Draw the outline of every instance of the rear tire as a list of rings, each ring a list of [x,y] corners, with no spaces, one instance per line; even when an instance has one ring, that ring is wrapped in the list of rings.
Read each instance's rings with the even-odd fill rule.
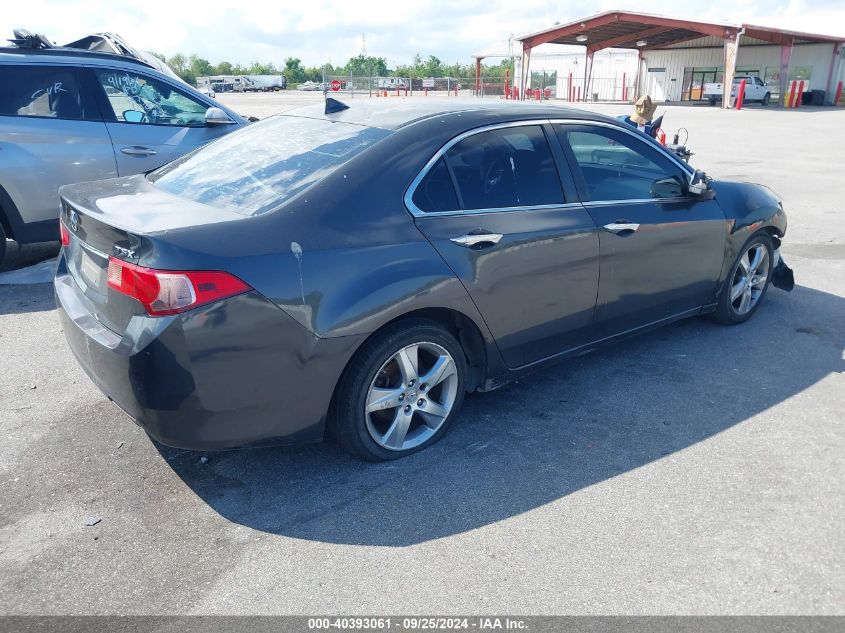
[[[726,325],[734,325],[742,323],[750,319],[760,306],[770,285],[773,271],[773,247],[771,237],[765,233],[756,233],[743,246],[724,283],[720,294],[717,308],[713,316],[719,322]]]
[[[467,369],[464,352],[459,342],[445,329],[433,321],[415,318],[397,322],[364,344],[346,368],[339,384],[331,415],[331,429],[340,444],[353,455],[368,461],[385,461],[403,457],[427,448],[441,439],[459,412],[464,397]]]
[[[7,236],[2,222],[0,222],[0,268],[3,265],[6,253],[7,247]]]
[[[717,103],[717,99],[712,97],[708,99],[708,102],[710,106],[715,106]]]

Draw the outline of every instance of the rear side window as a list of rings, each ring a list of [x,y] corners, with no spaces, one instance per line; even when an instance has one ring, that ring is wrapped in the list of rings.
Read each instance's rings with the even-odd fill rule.
[[[526,125],[495,129],[471,135],[458,142],[446,152],[445,158],[457,186],[459,201],[464,210],[496,209],[518,207],[559,204],[564,202],[559,176],[547,141],[542,128],[536,125]]]
[[[446,212],[460,209],[459,202],[445,160],[441,157],[429,171],[417,187],[412,198],[414,203],[422,212]]]
[[[391,131],[346,123],[290,116],[276,116],[230,134],[152,173],[149,177],[159,188],[174,195],[208,205],[224,208],[247,215],[255,215],[269,211],[328,175],[341,165],[378,141],[389,135]]]
[[[83,120],[83,111],[76,75],[73,68],[41,66],[16,66],[0,65],[0,83],[3,87],[0,91],[0,116],[38,117],[71,120]]]

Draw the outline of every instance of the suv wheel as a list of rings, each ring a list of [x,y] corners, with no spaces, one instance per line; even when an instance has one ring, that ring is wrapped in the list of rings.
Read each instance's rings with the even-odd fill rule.
[[[344,448],[352,454],[369,461],[391,460],[411,454],[432,445],[442,437],[460,409],[465,391],[466,361],[462,347],[449,332],[434,322],[420,319],[401,321],[364,345],[348,366],[340,383],[333,412],[333,431]]]

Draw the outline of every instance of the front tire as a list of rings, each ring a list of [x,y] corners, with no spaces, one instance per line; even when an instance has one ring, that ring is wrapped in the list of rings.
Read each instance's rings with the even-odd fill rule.
[[[728,325],[743,323],[752,317],[762,302],[771,281],[773,269],[773,248],[772,241],[768,234],[758,233],[750,238],[742,248],[724,283],[714,317],[718,322]]]
[[[409,319],[394,324],[367,342],[352,360],[341,378],[332,413],[332,429],[340,444],[351,454],[368,461],[382,461],[396,459],[427,448],[441,439],[457,415],[463,402],[467,371],[465,355],[460,344],[447,330],[434,322],[422,319]]]
[[[770,99],[771,97],[770,93],[766,93],[762,100],[761,99],[761,104],[762,106],[766,106],[770,103]]]

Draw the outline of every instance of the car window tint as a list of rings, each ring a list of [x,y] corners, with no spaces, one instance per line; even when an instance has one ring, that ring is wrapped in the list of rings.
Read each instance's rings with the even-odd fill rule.
[[[324,178],[344,163],[388,135],[391,131],[346,123],[282,115],[264,120],[227,135],[153,172],[148,178],[164,191],[183,198],[249,215],[256,215],[276,208],[283,202]]]
[[[649,146],[646,141],[621,131],[596,127],[587,130],[584,126],[570,127],[563,125],[555,127],[561,142],[570,146],[583,182],[591,201],[640,200],[644,199],[678,197],[683,194],[684,172],[667,158],[660,155],[658,150]],[[669,180],[674,180],[677,184],[673,187]]]
[[[441,212],[458,210],[460,207],[450,174],[443,158],[441,158],[434,165],[419,184],[413,194],[413,201],[417,208],[425,212]]]
[[[99,83],[105,92],[107,100],[118,122],[141,124],[185,126],[205,126],[206,105],[189,97],[164,82],[129,71],[111,69],[94,71]]]
[[[33,66],[14,66],[0,65],[0,83],[3,87],[0,91],[0,115],[7,116],[36,117],[44,117],[73,120],[82,120],[83,114],[78,86],[73,69],[63,67]]]
[[[548,143],[541,127],[534,125],[501,128],[474,134],[460,141],[447,151],[446,159],[456,181],[464,210],[503,208],[557,204],[564,202],[560,181]]]

